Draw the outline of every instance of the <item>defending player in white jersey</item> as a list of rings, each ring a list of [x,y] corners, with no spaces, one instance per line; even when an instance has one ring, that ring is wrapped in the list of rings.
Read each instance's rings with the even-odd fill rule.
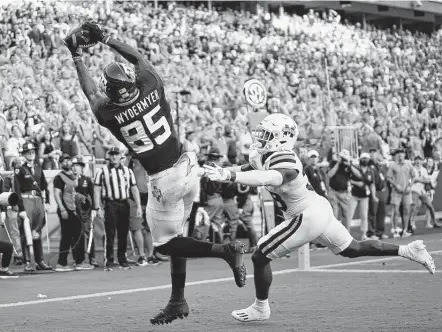
[[[313,191],[303,170],[302,164],[297,156],[292,150],[298,135],[298,128],[296,124],[290,117],[280,114],[271,114],[260,123],[253,135],[255,140],[249,159],[250,164],[239,167],[223,168],[205,166],[205,174],[211,181],[231,181],[251,186],[265,186],[274,198],[282,207],[285,221],[280,224],[259,240],[257,248],[253,254],[252,259],[254,266],[254,278],[256,294],[255,302],[246,309],[232,311],[232,316],[239,321],[245,322],[267,320],[270,316],[270,309],[268,299],[270,286],[272,281],[271,260],[281,257],[314,240],[326,246],[335,254],[351,258],[366,256],[401,256],[425,266],[431,274],[435,274],[435,265],[431,256],[427,251],[423,242],[419,240],[400,246],[376,240],[356,241],[347,230],[334,216],[331,206],[327,200]]]

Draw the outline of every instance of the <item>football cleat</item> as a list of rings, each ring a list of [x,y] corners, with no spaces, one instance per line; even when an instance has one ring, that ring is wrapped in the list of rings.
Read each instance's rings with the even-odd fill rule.
[[[269,319],[271,313],[269,305],[264,308],[259,308],[255,303],[253,304],[247,308],[239,310],[236,310],[232,312],[232,317],[237,320],[243,322],[264,321]]]
[[[169,302],[164,309],[159,312],[154,318],[150,319],[151,324],[156,325],[160,325],[168,324],[175,320],[179,318],[182,319],[189,315],[189,307],[185,299],[181,301],[177,302]]]
[[[417,240],[408,244],[404,257],[410,260],[418,263],[422,265],[427,268],[427,269],[431,274],[435,274],[436,267],[433,259],[429,252],[426,250],[426,246],[424,245],[422,240]]]
[[[245,246],[242,242],[238,241],[233,241],[225,244],[225,248],[227,256],[225,259],[229,265],[232,269],[234,276],[235,281],[238,287],[244,287],[246,282],[247,269],[244,263],[243,257],[245,253]]]

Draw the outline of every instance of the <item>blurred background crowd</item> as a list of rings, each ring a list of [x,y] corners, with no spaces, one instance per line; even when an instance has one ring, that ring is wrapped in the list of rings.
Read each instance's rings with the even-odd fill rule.
[[[413,232],[413,208],[433,197],[442,148],[442,99],[441,40],[439,32],[432,33],[412,32],[394,26],[382,30],[369,24],[350,23],[333,10],[318,12],[311,10],[303,14],[273,13],[258,9],[255,13],[224,7],[208,9],[205,5],[176,3],[118,2],[104,1],[86,2],[19,1],[0,8],[0,166],[2,170],[11,170],[11,162],[20,156],[20,147],[27,139],[35,143],[39,160],[45,170],[59,169],[59,156],[93,156],[97,159],[105,159],[110,148],[121,145],[106,129],[98,125],[81,90],[69,51],[62,45],[62,39],[70,30],[88,18],[98,21],[114,36],[136,47],[149,58],[163,78],[182,141],[186,149],[198,152],[202,163],[209,160],[234,164],[246,162],[252,140],[248,127],[250,115],[242,97],[243,83],[252,77],[262,81],[268,89],[267,113],[281,112],[292,116],[299,126],[300,134],[296,149],[301,159],[310,170],[311,183],[319,176],[316,187],[333,202],[336,213],[341,213],[343,221],[352,213],[338,212],[352,210],[361,205],[360,218],[378,213],[365,207],[365,202],[380,200],[373,191],[388,192],[384,201],[398,207],[392,209],[405,220],[404,226],[392,227],[392,234],[376,224],[361,226],[362,236],[388,236]],[[106,46],[98,45],[84,52],[84,61],[94,79],[98,79],[107,64],[121,58]],[[396,188],[390,184],[397,175],[390,166],[402,162],[415,165],[409,177],[422,179],[420,188]],[[339,130],[336,126],[352,127],[358,143],[355,151],[343,151],[336,146]],[[365,175],[362,159],[369,159],[371,168],[376,167],[378,174],[372,174],[359,182],[351,178],[351,165],[344,161],[356,160],[355,167]],[[219,189],[225,201],[248,189],[215,188],[202,184],[202,204],[207,206],[207,194]],[[349,178],[339,184],[330,180],[337,174],[330,171],[337,164]],[[403,194],[415,193],[415,201],[395,200],[394,191]],[[356,198],[350,203],[341,200],[343,192]],[[381,189],[373,179],[379,176],[386,180]],[[427,227],[438,226],[437,220],[430,215]],[[362,193],[354,193],[354,187],[362,187]],[[201,212],[197,219],[204,224],[204,216]],[[422,175],[421,167],[428,168],[427,175]],[[209,219],[216,213],[208,207]],[[256,235],[250,234],[252,246]],[[238,213],[244,213],[242,204]]]

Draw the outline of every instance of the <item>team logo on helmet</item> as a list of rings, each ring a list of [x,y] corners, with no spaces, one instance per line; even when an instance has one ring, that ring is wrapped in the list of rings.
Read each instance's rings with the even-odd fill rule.
[[[267,92],[265,86],[261,82],[256,79],[250,79],[244,83],[244,90],[243,90],[246,101],[249,105],[255,109],[259,109],[265,107],[267,100]]]
[[[120,65],[124,72],[128,77],[131,81],[135,81],[135,73],[133,69],[127,65],[123,63],[120,63]]]

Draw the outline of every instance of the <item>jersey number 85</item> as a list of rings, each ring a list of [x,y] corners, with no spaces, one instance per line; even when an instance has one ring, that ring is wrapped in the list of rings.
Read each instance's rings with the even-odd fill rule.
[[[164,143],[171,135],[171,129],[165,116],[161,116],[155,123],[153,120],[154,115],[158,113],[161,109],[160,105],[158,105],[148,113],[144,115],[142,119],[144,121],[137,120],[125,126],[121,127],[120,131],[124,139],[134,152],[138,154],[152,150],[156,145],[158,146]],[[147,132],[149,132],[153,138],[154,142],[148,137]],[[162,127],[163,129],[163,133],[155,135]]]

